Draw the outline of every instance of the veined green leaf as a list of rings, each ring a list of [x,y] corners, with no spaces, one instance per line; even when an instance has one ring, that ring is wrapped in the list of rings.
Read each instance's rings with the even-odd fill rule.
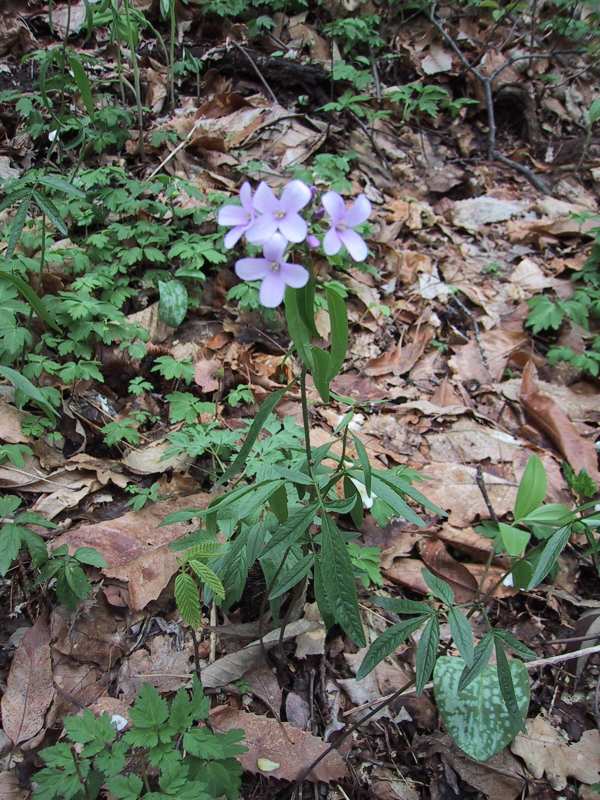
[[[438,650],[440,633],[439,624],[436,616],[431,616],[424,628],[421,635],[417,646],[416,657],[416,674],[415,689],[417,694],[421,694],[432,673],[436,661]]]
[[[364,658],[356,675],[357,680],[361,680],[373,670],[377,664],[395,652],[401,644],[407,640],[418,628],[431,619],[430,613],[404,621],[390,627],[373,642]]]
[[[547,541],[535,567],[534,572],[527,589],[531,590],[541,583],[552,569],[557,561],[561,553],[566,546],[571,536],[571,525],[566,525],[555,532]]]
[[[348,635],[358,646],[362,646],[366,643],[358,606],[358,599],[352,564],[345,541],[332,520],[324,510],[322,516],[322,558],[321,565],[328,598],[331,603],[336,620]]]
[[[58,333],[62,333],[61,329],[52,317],[50,313],[45,306],[42,300],[26,281],[16,274],[0,271],[0,280],[5,280],[12,284],[37,314],[40,319],[50,328]]]
[[[281,573],[276,581],[269,594],[269,600],[272,601],[280,597],[293,588],[310,573],[314,561],[314,557],[312,553],[308,553],[299,560],[292,568]]]
[[[426,568],[421,569],[422,576],[426,584],[434,597],[441,601],[448,606],[452,606],[454,602],[454,594],[452,589],[447,582],[443,580]]]
[[[368,496],[371,496],[372,492],[372,471],[368,455],[363,443],[358,437],[352,434],[352,439],[357,452],[359,463],[363,471],[365,488]]]
[[[23,375],[10,367],[0,366],[0,376],[5,378],[30,401],[36,405],[52,418],[59,417],[58,413],[43,395],[41,391],[37,388]]]
[[[515,557],[522,556],[531,536],[529,532],[520,529],[500,522],[498,525],[500,536],[503,544],[508,554]]]
[[[188,310],[188,293],[186,288],[183,283],[177,280],[172,280],[168,281],[159,281],[158,284],[160,299],[159,306],[159,313],[160,319],[168,325],[175,328],[179,326],[184,320]]]
[[[473,658],[470,664],[465,664],[458,683],[458,691],[463,691],[479,676],[486,667],[489,661],[493,647],[493,633],[487,632],[474,649]]]
[[[545,469],[539,457],[532,455],[529,459],[527,465],[520,482],[514,508],[514,516],[516,522],[520,520],[542,504],[547,492],[547,479]]]
[[[25,223],[31,202],[31,194],[27,194],[21,202],[13,219],[8,239],[5,255],[6,259],[12,258]]]
[[[222,582],[215,572],[202,561],[195,559],[190,559],[188,562],[189,566],[200,580],[204,584],[211,590],[217,601],[223,601],[225,598],[225,591]]]
[[[494,640],[498,681],[507,711],[509,715],[513,736],[522,728],[523,722],[523,716],[520,711],[515,691],[510,665],[504,649],[503,643],[499,638],[495,638]]]
[[[330,396],[329,392],[330,356],[325,350],[315,346],[311,346],[310,350],[312,363],[312,376],[316,387],[320,395],[324,402],[329,402]]]
[[[32,193],[32,198],[35,203],[43,214],[47,217],[56,229],[64,236],[68,236],[68,230],[65,224],[61,218],[58,210],[54,204],[49,198],[34,190]]]
[[[474,650],[473,635],[471,625],[468,619],[462,610],[454,606],[450,608],[448,615],[448,620],[453,640],[458,650],[466,665],[471,665],[474,657]]]
[[[177,607],[185,623],[195,629],[199,627],[201,622],[199,592],[196,582],[189,574],[183,572],[178,574],[175,580],[175,596]]]
[[[331,287],[326,287],[326,294],[330,321],[331,339],[329,371],[328,377],[329,381],[336,377],[343,365],[346,355],[348,344],[348,328],[347,309],[345,301],[335,289]]]

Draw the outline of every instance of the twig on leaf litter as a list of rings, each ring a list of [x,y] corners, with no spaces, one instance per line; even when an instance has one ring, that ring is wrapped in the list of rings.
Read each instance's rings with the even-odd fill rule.
[[[247,51],[238,43],[232,39],[231,42],[245,57],[248,61],[275,105],[279,105],[279,101],[268,83],[255,62]]]
[[[472,65],[436,16],[436,4],[434,3],[431,8],[429,18],[431,22],[455,53],[467,70],[473,74],[480,83],[483,89],[488,120],[488,160],[497,161],[508,166],[525,177],[536,189],[544,194],[551,194],[551,188],[529,168],[508,158],[496,150],[496,122],[492,88],[494,80],[509,66],[521,57],[509,59],[489,76],[483,74],[481,70]],[[542,57],[541,54],[531,54],[526,58]],[[550,54],[544,54],[546,58]]]

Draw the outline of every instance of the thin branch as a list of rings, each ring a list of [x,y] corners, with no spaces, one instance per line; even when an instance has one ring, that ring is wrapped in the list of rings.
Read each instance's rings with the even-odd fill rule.
[[[234,40],[232,40],[232,44],[243,54],[250,64],[268,93],[275,104],[278,105],[279,101],[255,62],[248,52],[238,43]]]

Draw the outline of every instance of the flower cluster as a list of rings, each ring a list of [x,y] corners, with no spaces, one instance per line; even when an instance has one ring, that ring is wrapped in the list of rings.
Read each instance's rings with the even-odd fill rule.
[[[240,190],[240,205],[224,205],[218,213],[218,224],[231,228],[224,237],[225,248],[233,248],[243,236],[252,244],[263,245],[263,258],[242,258],[235,263],[236,274],[243,280],[261,280],[260,301],[263,306],[275,307],[282,302],[286,287],[300,288],[308,282],[310,275],[304,266],[287,262],[286,251],[289,244],[299,244],[306,241],[307,246],[312,249],[319,246],[319,239],[309,231],[307,222],[300,214],[314,199],[313,191],[301,180],[292,180],[284,188],[279,199],[265,182],[261,182],[254,193],[249,183],[245,181]],[[353,229],[367,220],[372,207],[365,195],[360,195],[349,208],[337,192],[329,191],[322,197],[323,214],[329,218],[329,227],[323,239],[323,250],[328,255],[335,255],[344,247],[355,261],[364,261],[368,251],[364,239]]]

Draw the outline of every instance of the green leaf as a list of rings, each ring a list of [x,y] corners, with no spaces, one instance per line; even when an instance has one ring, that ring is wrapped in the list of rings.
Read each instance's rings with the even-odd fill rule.
[[[28,195],[20,204],[15,215],[11,226],[7,244],[7,248],[5,252],[5,258],[8,259],[12,258],[17,245],[26,220],[31,202],[31,195]]]
[[[391,507],[395,514],[401,517],[419,527],[426,527],[426,524],[402,498],[397,489],[392,487],[377,476],[376,473],[373,473],[372,482],[373,493]],[[360,473],[357,473],[357,479],[360,480]]]
[[[333,606],[328,597],[323,576],[322,565],[322,558],[321,553],[317,553],[314,564],[313,577],[314,582],[313,587],[316,602],[325,626],[327,630],[331,629],[335,623],[335,616]]]
[[[90,116],[94,114],[95,109],[93,99],[91,85],[90,81],[84,69],[80,59],[72,52],[69,56],[69,62],[73,75],[76,84],[87,111]]]
[[[108,565],[104,558],[95,548],[87,547],[79,547],[72,556],[78,561],[84,564],[100,568],[106,568]]]
[[[17,557],[21,547],[22,539],[21,531],[25,530],[13,523],[6,523],[0,530],[0,575],[4,577]]]
[[[516,735],[523,726],[524,716],[520,710],[515,691],[511,669],[501,638],[495,637],[494,641],[496,657],[496,664],[498,681],[506,709],[509,715],[513,735]],[[521,662],[512,662],[517,664]]]
[[[46,325],[57,333],[62,333],[62,330],[54,320],[46,308],[42,300],[31,287],[30,285],[19,276],[8,272],[0,271],[0,278],[9,282],[14,285],[17,290]]]
[[[298,291],[288,287],[285,293],[285,309],[287,325],[289,334],[298,355],[301,360],[308,369],[312,371],[311,336],[311,332],[309,328],[302,318],[299,302]]]
[[[138,728],[158,728],[164,724],[168,717],[168,706],[166,702],[159,694],[155,687],[145,683],[141,688],[135,703],[130,710],[130,716],[132,724]]]
[[[405,641],[420,627],[427,621],[431,619],[430,613],[397,624],[390,627],[373,642],[365,656],[356,675],[357,680],[361,680],[373,670],[377,664],[395,652],[401,644]]]
[[[322,554],[321,567],[328,598],[331,602],[336,620],[348,635],[358,646],[363,647],[366,643],[358,606],[358,599],[352,564],[345,541],[327,512],[322,513]]]
[[[438,652],[440,631],[437,617],[431,616],[423,630],[417,646],[416,657],[416,675],[415,690],[417,694],[421,694],[432,673],[436,660]]]
[[[543,505],[533,510],[519,521],[531,525],[542,525],[561,526],[574,521],[575,515],[566,505],[558,503],[552,503]]]
[[[10,367],[4,366],[0,366],[0,376],[5,378],[31,402],[38,406],[51,418],[58,418],[58,413],[48,401],[39,389],[38,389],[23,375]]]
[[[236,458],[225,472],[215,484],[215,488],[226,482],[243,470],[246,464],[247,458],[262,428],[270,414],[286,393],[289,387],[285,387],[267,396],[259,408],[247,434],[244,442]]]
[[[433,596],[448,606],[452,606],[454,602],[454,594],[452,589],[447,582],[441,579],[429,570],[426,568],[422,568],[421,574],[430,591]]]
[[[222,760],[244,754],[248,749],[240,743],[244,738],[244,731],[234,729],[222,734],[214,733],[203,727],[184,734],[183,741],[183,748],[197,758]]]
[[[342,368],[346,355],[348,344],[348,328],[347,309],[345,301],[333,287],[327,286],[326,293],[330,322],[331,333],[330,364],[329,381],[333,380]]]
[[[466,665],[471,665],[474,655],[474,648],[473,635],[471,625],[467,617],[461,609],[454,607],[449,609],[448,620],[453,640],[458,650]]]
[[[499,752],[511,741],[514,735],[513,723],[506,707],[495,664],[485,667],[471,683],[467,689],[460,690],[459,683],[466,667],[462,658],[452,657],[440,657],[434,671],[434,689],[437,706],[445,726],[457,746],[470,757],[478,761],[486,761]],[[529,676],[522,662],[514,661],[509,666],[520,722],[525,718],[529,704]]]
[[[488,631],[482,638],[474,650],[472,662],[469,664],[465,663],[458,686],[459,691],[463,691],[481,674],[488,664],[493,648],[493,634]]]
[[[330,358],[329,353],[318,347],[312,345],[310,349],[312,362],[312,376],[316,387],[321,397],[324,402],[329,402],[330,396],[329,390]]]
[[[107,781],[107,787],[110,792],[118,800],[137,800],[141,795],[143,788],[143,783],[141,778],[134,774],[126,775],[119,775],[112,778]]]
[[[68,237],[68,230],[64,222],[60,217],[60,213],[52,201],[47,197],[36,191],[32,191],[32,198],[33,200],[40,210],[49,220],[53,225],[64,237]]]
[[[309,574],[312,568],[315,556],[311,553],[306,553],[291,569],[283,571],[278,577],[274,585],[269,593],[269,600],[272,601],[276,599],[292,589],[305,577]]]
[[[561,553],[566,546],[571,536],[571,525],[566,525],[555,532],[547,541],[542,551],[535,567],[533,575],[527,588],[530,591],[542,582],[555,565]]]
[[[217,601],[217,602],[225,600],[225,591],[222,582],[212,569],[199,560],[192,559],[188,561],[190,567],[195,573],[202,583],[209,587]]]
[[[271,509],[275,514],[279,522],[283,524],[288,520],[288,496],[285,484],[281,484],[271,496],[269,500],[269,504]]]
[[[526,661],[534,660],[537,657],[536,653],[525,645],[507,630],[494,629],[493,635],[495,640],[500,639],[506,647],[510,649],[520,658]]]
[[[38,183],[54,190],[54,191],[63,193],[77,199],[85,199],[85,193],[76,187],[70,182],[58,175],[44,175],[37,178]]]
[[[295,291],[298,312],[304,325],[308,329],[310,337],[319,337],[315,322],[315,282],[312,276],[305,286]]]
[[[197,584],[193,578],[188,573],[181,573],[176,576],[174,590],[177,607],[185,623],[196,629],[200,626],[201,621],[199,593]]]
[[[65,579],[69,588],[75,597],[81,600],[85,599],[91,593],[91,584],[82,568],[74,560],[69,560],[66,564],[64,570]]]
[[[600,119],[600,98],[596,98],[591,104],[588,110],[588,116],[589,124],[592,125]]]
[[[501,540],[508,554],[514,557],[522,556],[532,535],[528,532],[501,522],[498,525]]]
[[[426,509],[439,516],[447,516],[445,511],[434,504],[430,501],[420,492],[416,489],[405,479],[397,475],[391,470],[385,471],[373,470],[373,474],[398,492],[409,497]]]
[[[368,497],[372,495],[372,471],[368,455],[363,443],[359,438],[352,434],[352,439],[357,452],[359,463],[363,471],[364,483]]]
[[[392,598],[376,596],[372,599],[377,605],[387,610],[400,615],[428,615],[434,612],[428,604],[422,602],[404,599],[405,598]]]
[[[159,318],[168,325],[175,328],[179,326],[185,318],[188,308],[188,293],[184,284],[177,280],[165,281],[158,281],[159,295]]]
[[[565,313],[559,304],[554,302],[546,295],[539,295],[527,301],[530,309],[527,320],[526,325],[532,328],[533,333],[536,335],[542,331],[550,329],[557,330],[560,328]]]
[[[540,459],[533,454],[529,459],[527,465],[520,482],[514,508],[514,515],[515,521],[519,521],[541,505],[547,493],[547,479],[545,469]]]

